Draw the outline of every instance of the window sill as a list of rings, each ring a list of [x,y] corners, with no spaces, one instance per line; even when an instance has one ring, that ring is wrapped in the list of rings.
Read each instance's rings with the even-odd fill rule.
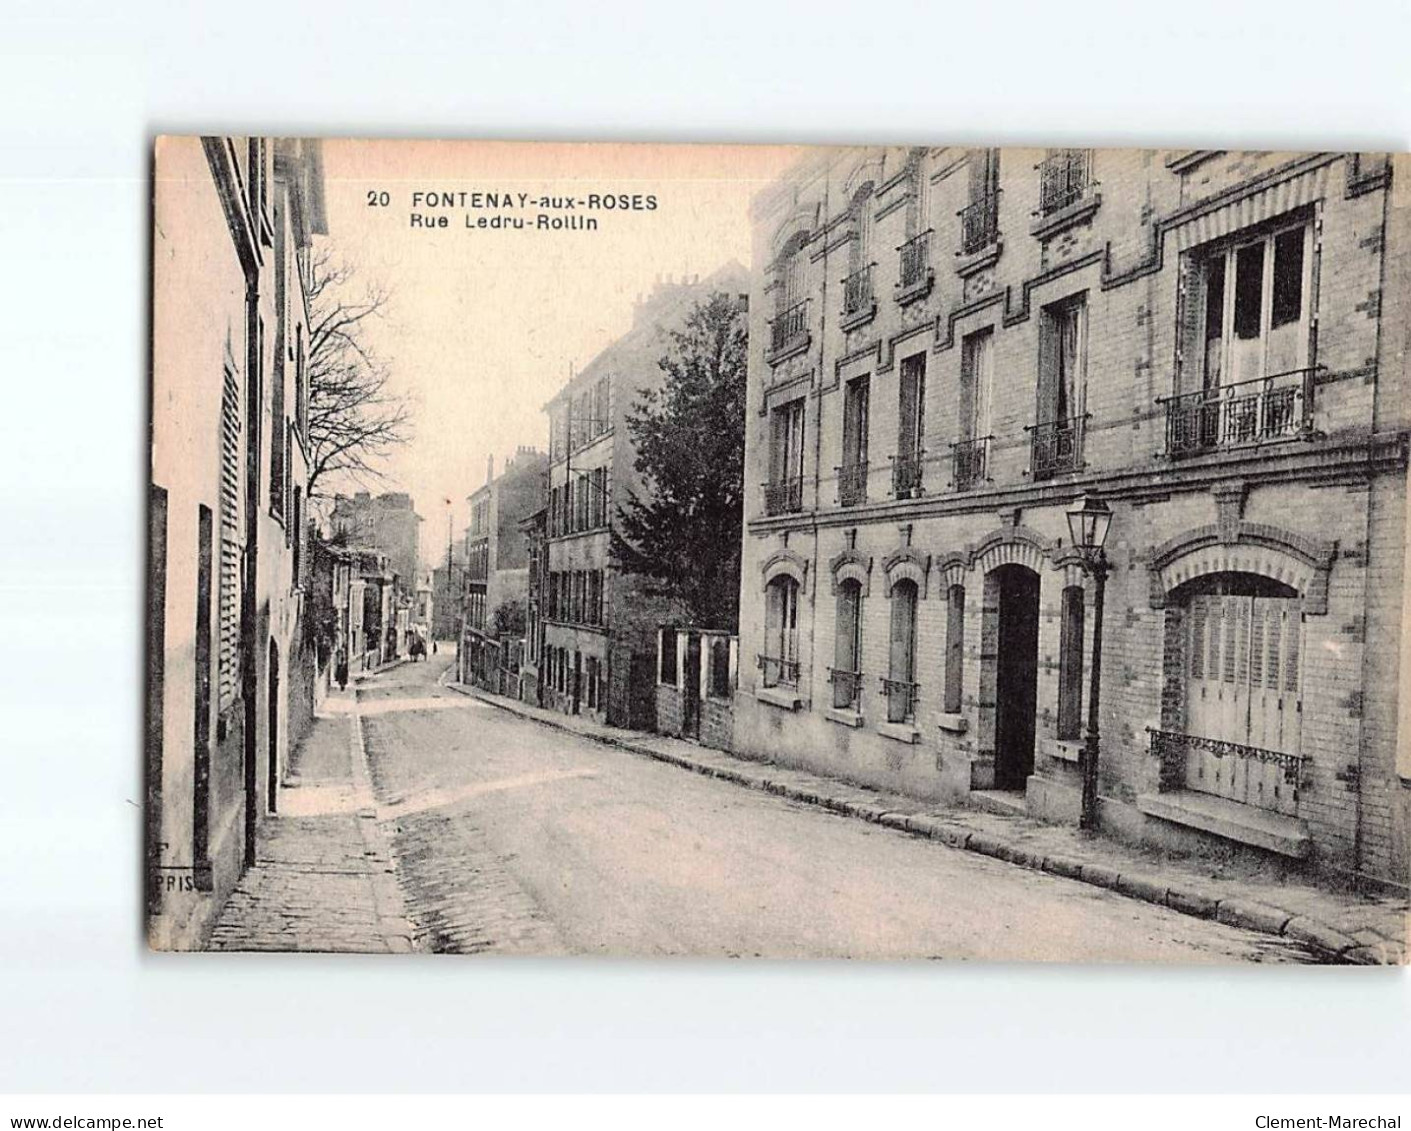
[[[802,700],[796,689],[781,687],[756,688],[754,695],[758,701],[784,709],[794,711],[799,709],[802,704]]]
[[[997,238],[993,243],[988,246],[968,255],[960,255],[957,259],[955,267],[956,273],[962,277],[968,277],[996,263],[1003,249],[1003,241]]]
[[[1040,240],[1047,239],[1067,229],[1090,219],[1101,204],[1101,195],[1093,191],[1091,194],[1053,212],[1035,219],[1030,229],[1031,235]]]
[[[811,336],[806,333],[787,341],[777,349],[766,353],[766,363],[772,366],[776,366],[786,360],[807,350],[811,341]]]
[[[944,712],[938,715],[937,724],[941,730],[957,734],[964,734],[968,729],[968,718],[960,713]]]
[[[877,732],[881,737],[907,744],[918,744],[920,737],[920,733],[914,722],[900,723],[883,722],[878,724]]]
[[[1049,757],[1074,764],[1080,764],[1084,743],[1079,739],[1061,739],[1045,742],[1044,751]]]
[[[844,332],[850,332],[867,324],[875,318],[877,311],[877,306],[875,301],[868,304],[864,309],[850,313],[844,313],[840,319],[840,326]]]
[[[838,708],[828,708],[825,713],[825,718],[834,723],[851,728],[859,728],[863,726],[865,720],[862,714],[857,711]]]
[[[895,301],[902,307],[925,298],[932,290],[934,283],[934,269],[927,268],[924,277],[904,288],[899,286],[895,294]]]
[[[1299,818],[1263,810],[1224,798],[1187,790],[1141,795],[1136,798],[1137,808],[1144,814],[1283,855],[1303,859],[1311,852],[1311,838],[1305,823]]]

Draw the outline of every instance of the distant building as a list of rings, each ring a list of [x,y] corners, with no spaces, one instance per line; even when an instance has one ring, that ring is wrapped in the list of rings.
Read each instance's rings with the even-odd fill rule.
[[[642,393],[661,386],[665,376],[657,363],[670,350],[669,332],[680,329],[691,308],[717,291],[741,297],[749,286],[745,268],[733,263],[707,277],[660,284],[634,311],[633,329],[590,361],[545,407],[550,419],[549,484],[547,524],[547,588],[543,598],[544,648],[539,667],[545,703],[565,712],[587,714],[615,725],[651,730],[654,724],[657,635],[659,624],[679,620],[683,614],[673,603],[653,594],[641,578],[615,570],[610,555],[618,505],[647,491],[635,464],[635,450],[625,422]]]
[[[541,668],[545,639],[544,601],[548,588],[547,507],[542,505],[518,524],[525,537],[528,560],[525,642],[520,664],[520,697],[523,701],[542,705],[543,695]]]
[[[397,576],[398,586],[408,594],[414,593],[419,575],[419,545],[421,516],[417,514],[411,496],[403,492],[390,492],[374,497],[364,490],[350,496],[336,495],[331,521],[333,532],[346,538],[349,545],[376,550],[386,555],[391,569]]]
[[[461,651],[462,677],[483,687],[518,696],[518,661],[509,664],[510,642],[522,639],[529,584],[529,543],[520,523],[541,506],[548,458],[535,448],[520,446],[499,477],[494,476],[493,457],[487,462],[487,483],[468,497],[472,520],[467,532]],[[502,670],[513,672],[514,688],[504,687],[512,679],[501,674]]]

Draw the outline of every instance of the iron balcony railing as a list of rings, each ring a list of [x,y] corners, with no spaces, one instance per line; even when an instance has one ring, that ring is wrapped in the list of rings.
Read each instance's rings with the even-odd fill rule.
[[[973,255],[996,243],[998,238],[998,217],[999,189],[974,200],[959,212],[962,228],[962,238],[961,255]]]
[[[802,474],[765,484],[765,502],[766,514],[770,516],[797,512],[802,509],[802,497],[803,479]]]
[[[986,436],[952,444],[953,476],[955,490],[967,490],[986,479],[988,472],[988,447],[992,437]]]
[[[1076,470],[1081,466],[1083,434],[1087,417],[1085,415],[1065,418],[1027,427],[1031,445],[1030,470],[1032,478],[1037,481]]]
[[[919,697],[919,684],[911,681],[894,679],[889,677],[880,677],[881,689],[887,701],[888,721],[895,723],[907,722],[914,719],[916,703]]]
[[[1175,457],[1227,447],[1310,436],[1312,432],[1314,378],[1321,367],[1310,367],[1158,399],[1166,408],[1167,454]]]
[[[1087,193],[1091,185],[1091,155],[1088,149],[1063,149],[1051,152],[1040,165],[1040,215],[1047,216],[1079,202]]]
[[[868,461],[862,460],[837,468],[839,504],[844,507],[854,506],[867,502]]]
[[[803,300],[786,309],[774,318],[771,323],[771,351],[779,351],[803,337],[807,331],[807,300]]]
[[[899,286],[903,291],[915,287],[926,281],[930,268],[930,251],[929,242],[930,230],[921,233],[902,244],[899,249],[900,259],[900,279]]]
[[[757,654],[757,665],[762,674],[764,687],[784,686],[797,687],[799,681],[800,663],[796,660]]]
[[[1300,791],[1304,784],[1308,761],[1307,756],[1260,748],[1230,741],[1148,728],[1150,754],[1159,760],[1160,772],[1159,782],[1162,792],[1189,790],[1229,799],[1264,810],[1290,816],[1298,815]]]
[[[829,680],[833,688],[833,705],[835,709],[858,710],[862,689],[863,673],[855,671],[829,668]]]
[[[924,452],[918,450],[912,454],[893,457],[892,476],[893,495],[898,499],[909,499],[919,497],[922,493]]]
[[[844,281],[844,301],[843,316],[847,317],[864,312],[873,305],[872,269],[870,265],[850,274]]]

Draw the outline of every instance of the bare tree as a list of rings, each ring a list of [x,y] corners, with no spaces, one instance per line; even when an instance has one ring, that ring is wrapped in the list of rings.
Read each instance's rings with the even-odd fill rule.
[[[380,465],[393,448],[408,442],[413,431],[409,399],[388,390],[389,370],[367,339],[371,323],[384,317],[389,295],[381,284],[360,282],[355,266],[337,259],[327,245],[313,249],[304,282],[309,310],[310,328],[307,367],[309,404],[308,435],[311,450],[308,495],[312,501],[326,497],[328,480],[347,476],[360,483],[384,478]]]

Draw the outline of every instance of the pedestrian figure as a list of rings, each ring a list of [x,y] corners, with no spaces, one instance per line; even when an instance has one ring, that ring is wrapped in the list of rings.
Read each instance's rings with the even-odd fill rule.
[[[346,654],[341,651],[338,654],[335,666],[335,677],[339,685],[340,690],[345,690],[348,678],[348,665]]]
[[[437,643],[433,638],[432,649],[432,654],[435,655],[437,651]]]

